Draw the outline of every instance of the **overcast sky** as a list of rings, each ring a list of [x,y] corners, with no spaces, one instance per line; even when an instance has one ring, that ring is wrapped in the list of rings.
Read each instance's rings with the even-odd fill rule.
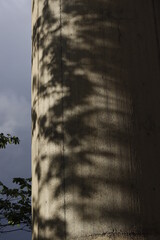
[[[9,146],[4,150],[0,150],[0,180],[6,184],[11,186],[11,181],[13,177],[31,177],[31,0],[0,0],[0,132],[13,134],[20,138],[20,146]],[[30,240],[32,235],[25,233],[17,233],[15,234],[0,235],[0,240]]]

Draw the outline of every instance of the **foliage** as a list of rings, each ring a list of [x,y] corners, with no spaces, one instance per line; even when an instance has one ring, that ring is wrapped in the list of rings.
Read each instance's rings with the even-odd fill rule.
[[[12,182],[18,184],[18,188],[9,188],[6,186],[1,182],[0,183],[0,233],[15,231],[19,230],[30,231],[31,229],[31,178],[23,179],[25,178],[14,178]],[[17,226],[17,228],[13,230],[6,230],[6,227],[13,225],[11,226]]]
[[[13,136],[13,137],[9,134],[8,133],[6,137],[2,132],[0,135],[0,148],[6,148],[6,146],[8,143],[11,144],[15,144],[15,145],[20,143],[20,141],[18,137]]]
[[[19,186],[16,188],[9,188],[6,186],[1,182],[0,183],[0,233],[3,233],[16,231],[20,230],[27,231],[31,231],[31,178],[14,178],[12,182]],[[15,144],[15,145],[20,143],[20,141],[18,137],[12,136],[8,133],[6,137],[2,132],[0,135],[0,148],[6,148],[7,143],[8,144]],[[10,228],[12,225],[14,228]]]

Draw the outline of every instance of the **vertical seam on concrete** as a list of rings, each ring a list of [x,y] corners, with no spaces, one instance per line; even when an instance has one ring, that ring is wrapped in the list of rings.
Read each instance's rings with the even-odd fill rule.
[[[40,28],[38,28],[37,37],[37,54],[38,62],[37,60],[38,76],[38,95],[37,93],[38,100],[37,98],[38,102],[38,115],[37,113],[38,117],[37,119],[39,122],[39,93],[40,95],[39,86],[40,85],[39,80],[40,80],[39,73],[40,75],[39,70],[39,40]],[[38,240],[39,238],[39,213],[40,215],[39,210],[39,201],[37,202],[38,206],[38,214],[37,218],[38,224],[37,222],[38,226],[38,234],[37,232],[38,236]],[[38,160],[37,158],[38,163],[36,164],[39,164],[39,151],[40,153],[39,148],[39,131],[38,134],[38,139],[37,137],[38,144],[37,142],[38,146]],[[37,11],[37,17],[36,22],[38,18],[39,20],[39,0],[38,0]],[[38,187],[37,185],[38,189],[38,193],[37,200],[39,199],[39,182],[40,180],[38,176],[37,175],[38,179],[38,185],[37,183]]]
[[[156,13],[155,0],[152,0],[153,15],[155,28],[156,39],[158,51],[158,56],[159,64],[160,66],[160,40],[158,34],[158,27]]]
[[[32,118],[33,102],[33,97],[32,93],[33,89],[32,85],[33,77],[32,79],[33,69],[33,12],[32,10],[31,21],[31,33],[32,31],[31,40],[31,81],[30,79],[31,83],[31,89],[30,87],[31,98],[31,133],[32,133],[32,121],[33,122]],[[32,192],[33,194],[32,190],[33,188],[32,186],[33,182],[33,178],[32,173],[34,168],[33,167],[33,157],[32,153],[33,143],[33,134],[32,134],[31,135],[31,180],[32,178],[31,187],[31,228],[32,234],[31,239],[33,239],[33,199]],[[33,1],[35,0],[32,0],[32,4],[31,6],[33,10]]]
[[[63,134],[62,137],[63,135],[62,142],[62,155],[63,167],[62,182],[64,183],[63,187],[64,201],[64,231],[65,235],[64,236],[65,240],[66,240],[66,209],[65,192],[66,192],[65,185],[65,165],[64,148],[64,107],[63,90],[64,85],[63,76],[63,54],[62,37],[62,0],[59,0],[60,20],[60,72],[62,87],[62,130]]]

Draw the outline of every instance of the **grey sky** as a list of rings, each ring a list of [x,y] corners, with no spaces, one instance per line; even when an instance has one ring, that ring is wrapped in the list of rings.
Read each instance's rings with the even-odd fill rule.
[[[30,148],[31,142],[31,112],[30,108],[31,90],[30,84],[31,74],[31,0],[0,0],[0,132],[13,134],[19,137],[21,141],[19,146],[9,146],[4,150],[0,150],[0,180],[6,184],[10,185],[13,177],[27,177],[31,176],[31,152]],[[31,239],[30,234],[18,233],[14,234],[0,235],[0,239],[7,240],[16,239],[17,240],[21,240],[23,235],[23,240],[27,240]]]

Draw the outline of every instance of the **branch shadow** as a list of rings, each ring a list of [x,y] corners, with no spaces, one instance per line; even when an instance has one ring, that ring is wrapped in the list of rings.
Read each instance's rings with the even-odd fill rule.
[[[138,132],[142,115],[147,114],[148,108],[141,112],[136,107],[141,102],[145,107],[145,103],[140,96],[141,92],[136,90],[139,79],[132,71],[137,65],[136,61],[130,63],[130,52],[136,50],[131,44],[132,40],[126,35],[133,31],[131,35],[135,40],[138,30],[134,27],[138,25],[132,13],[133,1],[131,5],[125,0],[120,1],[92,0],[80,1],[66,0],[58,1],[40,0],[40,14],[33,26],[33,62],[38,55],[38,74],[33,74],[32,87],[33,97],[32,120],[32,128],[33,144],[37,141],[38,148],[37,152],[36,165],[34,173],[38,180],[38,196],[33,199],[33,228],[38,225],[38,230],[33,232],[33,239],[55,239],[59,240],[113,232],[133,232],[138,235],[149,230],[155,232],[159,223],[157,216],[160,212],[160,207],[156,204],[157,211],[155,225],[151,230],[149,226],[152,220],[146,220],[146,211],[149,203],[155,204],[154,198],[146,200],[148,190],[143,188],[143,184],[154,184],[155,180],[148,179],[150,158],[146,155],[149,150],[144,149],[147,141],[145,136]],[[137,71],[141,73],[144,71],[139,67]],[[148,77],[145,73],[143,77],[148,81]],[[159,193],[155,196],[160,200]],[[144,147],[138,147],[141,142]],[[151,216],[150,209],[147,216]],[[143,93],[144,99],[148,96]],[[152,163],[152,167],[157,172],[155,167]],[[142,149],[147,152],[142,154]],[[138,51],[134,54],[138,56]]]

